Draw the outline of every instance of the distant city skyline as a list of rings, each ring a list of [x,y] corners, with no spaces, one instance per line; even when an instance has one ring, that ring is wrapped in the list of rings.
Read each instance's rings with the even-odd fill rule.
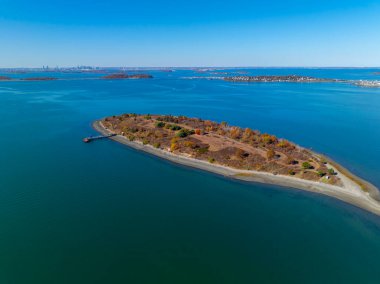
[[[25,0],[0,0],[0,68],[41,68],[45,66],[74,67],[80,65],[106,67],[231,67],[380,67],[380,39],[378,35],[380,26],[380,2],[371,0],[353,1],[322,1],[298,0],[284,1],[276,0],[266,3],[255,0],[239,0],[232,3],[213,0],[205,1],[195,0],[190,2],[169,0],[137,2],[133,1],[111,0],[107,1],[91,0],[76,1],[70,0],[57,2],[44,0],[29,1]]]

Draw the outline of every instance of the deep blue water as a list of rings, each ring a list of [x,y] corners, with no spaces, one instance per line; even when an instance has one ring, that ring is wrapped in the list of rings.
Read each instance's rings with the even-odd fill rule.
[[[380,188],[380,89],[367,89],[344,84],[321,83],[315,84],[242,84],[219,81],[181,79],[190,76],[199,76],[196,72],[183,70],[171,73],[151,71],[155,78],[151,80],[71,80],[40,82],[0,82],[0,283],[338,283],[380,283],[380,218],[330,198],[285,188],[237,182],[207,173],[174,165],[170,163],[130,149],[111,141],[99,141],[89,144],[82,143],[81,138],[95,133],[91,128],[91,121],[105,116],[128,112],[174,114],[228,122],[232,125],[246,126],[280,136],[329,156]],[[371,69],[251,69],[248,74],[292,74],[345,79],[379,79]],[[49,74],[71,78],[101,76],[92,74]],[[18,74],[11,76],[26,77],[31,74]]]

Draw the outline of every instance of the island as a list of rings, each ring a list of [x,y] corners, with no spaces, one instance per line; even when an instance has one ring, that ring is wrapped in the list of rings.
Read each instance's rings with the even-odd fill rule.
[[[12,80],[12,78],[5,76],[0,76],[0,81],[7,81]]]
[[[118,74],[113,74],[107,75],[101,78],[104,79],[109,79],[107,80],[114,79],[149,79],[153,78],[153,76],[148,74],[134,74],[130,75],[123,73],[116,73]]]
[[[112,139],[135,149],[141,150],[176,163],[204,170],[235,179],[253,182],[272,184],[309,191],[334,197],[341,200],[374,213],[380,216],[380,198],[378,188],[356,176],[337,163],[322,155],[270,134],[247,128],[232,126],[225,122],[219,123],[207,120],[182,116],[162,115],[142,115],[130,113],[116,116],[112,116],[93,122],[94,129]]]
[[[353,84],[357,86],[371,88],[380,88],[380,81],[378,80],[359,80],[353,83]]]
[[[285,82],[306,83],[327,82],[338,82],[341,80],[335,79],[318,78],[305,76],[292,75],[288,75],[278,76],[274,75],[268,76],[269,75],[265,76],[239,76],[225,77],[222,79],[226,81],[239,82]]]
[[[19,80],[26,81],[48,81],[57,80],[57,78],[51,77],[31,77],[27,78],[23,78]]]
[[[281,76],[273,75],[263,75],[261,76],[235,76],[223,77],[207,76],[201,77],[197,76],[189,77],[183,77],[186,79],[196,79],[217,80],[221,80],[234,83],[344,83],[353,85],[361,87],[374,88],[380,88],[380,80],[349,80],[341,79],[319,78],[306,76],[292,75],[279,75]]]

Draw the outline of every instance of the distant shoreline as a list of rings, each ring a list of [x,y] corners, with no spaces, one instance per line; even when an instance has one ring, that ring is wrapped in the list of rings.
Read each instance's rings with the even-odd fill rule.
[[[340,79],[322,78],[294,75],[262,75],[258,76],[236,75],[234,76],[200,76],[180,77],[180,79],[188,79],[219,80],[232,83],[338,83],[354,85],[354,86],[368,88],[380,88],[380,80],[352,80]],[[0,82],[26,82],[59,81],[95,80],[132,80],[151,79],[154,77],[149,74],[133,74],[129,75],[124,73],[113,73],[100,77],[76,78],[43,77],[15,78],[7,76],[0,76]],[[218,75],[226,74],[219,72],[214,72],[218,69],[205,70],[193,70],[201,73],[212,72],[209,74]],[[161,70],[165,72],[173,72],[173,70]],[[57,72],[61,74],[66,72]],[[99,72],[90,72],[94,74]],[[243,74],[246,72],[238,72]]]
[[[232,83],[242,83],[251,84],[258,83],[256,84],[275,83],[298,83],[296,84],[307,83],[309,84],[314,83],[337,83],[348,84],[360,87],[373,88],[380,88],[380,80],[352,80],[340,79],[320,78],[304,76],[294,75],[283,75],[279,76],[273,75],[249,76],[243,75],[245,76],[230,76],[226,77],[222,76],[202,76],[182,77],[185,79],[194,79],[215,80],[219,80]]]
[[[336,164],[330,164],[337,172],[340,178],[344,180],[346,188],[313,181],[281,175],[274,175],[270,173],[261,172],[250,170],[240,170],[213,164],[204,161],[175,154],[169,152],[164,150],[155,148],[150,145],[144,145],[140,142],[130,141],[126,137],[119,135],[109,138],[134,149],[139,150],[170,161],[175,163],[210,172],[226,177],[244,181],[276,185],[293,188],[330,196],[380,216],[380,202],[371,196],[378,196],[379,192],[376,187],[364,181],[352,174],[341,166]],[[99,120],[93,123],[93,128],[100,133],[105,135],[114,133],[104,127],[101,121]],[[350,177],[354,177],[361,181],[365,182],[369,188],[369,192],[365,192],[358,183],[354,182]],[[349,176],[342,174],[342,172],[349,173]]]
[[[132,74],[130,75],[122,73],[116,73],[118,74],[114,74],[106,75],[101,77],[83,78],[68,78],[46,77],[34,77],[18,78],[14,78],[7,76],[0,76],[0,81],[7,82],[20,82],[25,81],[29,82],[38,81],[55,81],[60,80],[58,81],[80,80],[129,80],[148,79],[152,79],[153,77],[152,75],[146,74]]]

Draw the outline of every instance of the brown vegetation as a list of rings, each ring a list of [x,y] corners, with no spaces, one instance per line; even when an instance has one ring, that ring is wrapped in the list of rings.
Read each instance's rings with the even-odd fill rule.
[[[276,174],[289,175],[308,180],[327,182],[333,184],[339,184],[339,178],[325,166],[325,162],[311,152],[300,147],[288,141],[266,133],[262,134],[258,131],[247,128],[243,129],[236,126],[230,126],[224,122],[220,123],[196,118],[189,118],[184,116],[123,114],[119,116],[106,117],[103,121],[104,126],[114,133],[125,136],[131,141],[135,141],[177,154],[186,156],[216,164],[238,169],[262,171]]]

